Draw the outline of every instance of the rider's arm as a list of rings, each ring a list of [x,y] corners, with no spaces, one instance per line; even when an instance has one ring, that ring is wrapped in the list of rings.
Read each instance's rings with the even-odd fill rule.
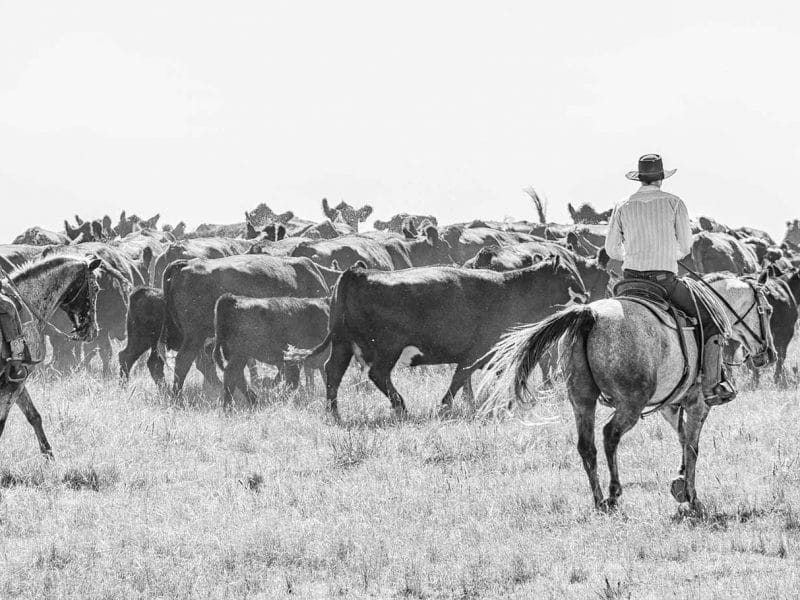
[[[679,259],[687,256],[691,251],[693,239],[689,219],[688,212],[686,207],[682,200],[678,199],[675,214],[675,230],[678,247]]]
[[[613,210],[609,225],[608,231],[605,242],[605,249],[610,258],[617,260],[624,260],[624,248],[623,250],[624,237],[621,225],[619,213],[619,205]]]

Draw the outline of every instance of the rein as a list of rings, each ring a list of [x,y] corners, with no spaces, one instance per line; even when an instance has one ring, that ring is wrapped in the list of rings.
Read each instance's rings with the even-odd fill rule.
[[[728,301],[697,273],[685,265],[681,260],[677,262],[689,273],[706,286],[723,304],[736,318],[734,325],[741,323],[744,327],[758,343],[767,348],[769,347],[769,341],[764,335],[756,334],[748,324],[743,319],[757,306],[760,317],[761,330],[764,331],[764,319],[763,310],[760,305],[761,291],[753,284],[751,280],[744,278],[741,280],[745,281],[754,292],[754,302],[743,316],[739,315],[733,308]]]
[[[70,340],[74,340],[73,336],[65,332],[53,324],[32,307],[25,298],[9,275],[2,269],[0,269],[0,277],[6,281],[19,300],[35,319],[57,333]],[[69,301],[61,302],[60,305],[70,305],[77,299],[79,295],[88,285],[88,277]]]

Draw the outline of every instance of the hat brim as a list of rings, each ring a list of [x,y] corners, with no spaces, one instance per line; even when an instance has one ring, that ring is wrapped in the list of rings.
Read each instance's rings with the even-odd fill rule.
[[[630,180],[641,181],[639,171],[631,171],[626,173],[625,177]],[[659,179],[666,179],[672,176],[678,169],[664,169],[663,176]],[[655,174],[644,174],[651,176]]]

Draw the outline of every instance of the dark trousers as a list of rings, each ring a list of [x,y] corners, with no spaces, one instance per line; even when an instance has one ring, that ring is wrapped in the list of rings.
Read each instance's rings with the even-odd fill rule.
[[[719,334],[719,330],[704,305],[698,301],[696,307],[689,290],[685,283],[673,273],[668,271],[638,271],[626,269],[623,273],[625,279],[646,279],[662,285],[667,291],[669,301],[686,314],[697,319],[702,324],[706,341],[711,336]]]
[[[12,300],[0,292],[0,332],[5,340],[9,342],[18,338],[23,335],[21,323],[16,306]]]

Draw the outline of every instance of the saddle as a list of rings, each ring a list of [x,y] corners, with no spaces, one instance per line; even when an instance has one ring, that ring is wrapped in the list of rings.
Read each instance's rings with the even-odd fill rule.
[[[646,308],[667,327],[676,331],[684,361],[683,373],[678,383],[669,395],[657,405],[641,415],[642,417],[658,410],[667,403],[674,401],[677,394],[683,387],[691,374],[687,341],[687,336],[696,336],[698,324],[696,320],[679,309],[669,301],[669,294],[665,287],[649,279],[636,279],[624,279],[615,284],[612,291],[613,297],[636,303]],[[697,339],[698,349],[700,344]],[[612,403],[606,404],[613,407]]]

